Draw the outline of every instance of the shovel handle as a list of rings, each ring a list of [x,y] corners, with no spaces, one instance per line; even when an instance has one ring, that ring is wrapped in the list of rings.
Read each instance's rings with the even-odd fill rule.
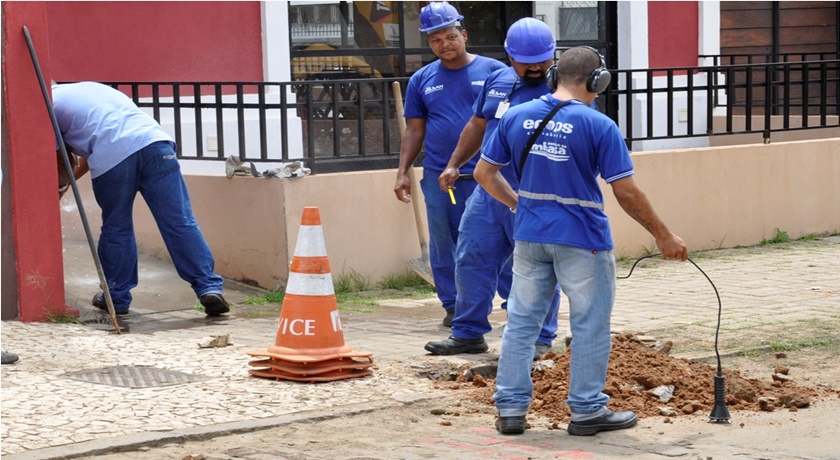
[[[412,195],[411,203],[413,208],[418,237],[420,243],[422,256],[424,259],[428,259],[428,231],[426,226],[422,217],[423,210],[419,199],[422,194],[420,190],[419,183],[416,177],[414,165],[409,168],[408,173]],[[406,123],[403,114],[404,110],[401,89],[399,82],[395,81],[392,84],[395,99],[396,111],[400,132],[401,139],[406,131]]]

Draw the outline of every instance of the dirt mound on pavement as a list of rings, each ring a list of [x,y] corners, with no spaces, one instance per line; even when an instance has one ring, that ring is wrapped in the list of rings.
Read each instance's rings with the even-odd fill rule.
[[[698,412],[709,414],[714,406],[714,379],[717,369],[704,363],[673,357],[652,349],[631,334],[614,335],[605,393],[611,397],[610,408],[614,410],[634,410],[641,418],[659,415],[673,416]],[[786,369],[779,367],[768,375],[767,381],[743,378],[738,371],[724,369],[726,388],[726,407],[731,410],[794,410],[808,406],[814,399],[829,395],[831,390],[809,388],[796,385],[788,378]],[[534,391],[531,412],[559,422],[568,422],[569,414],[564,402],[568,395],[569,361],[569,349],[563,354],[548,352],[533,368]],[[462,388],[474,388],[472,395],[475,401],[493,406],[492,396],[495,389],[492,381],[475,374],[468,383],[466,377],[460,377]]]

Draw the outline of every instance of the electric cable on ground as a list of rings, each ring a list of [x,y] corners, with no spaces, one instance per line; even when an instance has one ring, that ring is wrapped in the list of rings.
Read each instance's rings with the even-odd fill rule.
[[[725,400],[725,377],[723,376],[721,360],[718,346],[719,336],[722,314],[722,304],[719,293],[715,285],[711,279],[691,258],[686,258],[690,263],[695,266],[700,273],[708,280],[714,290],[718,304],[717,322],[715,332],[714,348],[717,364],[717,370],[714,379],[714,393],[715,391],[714,405],[710,417],[710,422],[723,422],[730,423],[730,415],[726,407]],[[645,259],[661,256],[660,252],[644,256],[637,259],[631,267],[629,273],[625,276],[617,276],[617,279],[628,279],[632,274],[634,269],[638,263]]]

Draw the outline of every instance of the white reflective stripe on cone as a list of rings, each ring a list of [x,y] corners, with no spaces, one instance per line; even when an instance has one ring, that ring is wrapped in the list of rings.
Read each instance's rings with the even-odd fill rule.
[[[310,274],[290,272],[285,294],[307,295],[314,296],[334,295],[334,288],[333,279],[330,273],[322,274]]]
[[[295,249],[294,256],[309,257],[322,257],[327,255],[322,228],[321,226],[311,226],[301,225],[299,231]]]

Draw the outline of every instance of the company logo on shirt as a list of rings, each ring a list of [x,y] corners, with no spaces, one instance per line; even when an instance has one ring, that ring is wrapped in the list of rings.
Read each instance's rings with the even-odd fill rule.
[[[487,94],[488,97],[497,98],[504,98],[508,95],[507,94],[506,92],[498,91],[494,89],[491,89]]]
[[[434,92],[443,90],[444,89],[444,85],[442,84],[440,85],[425,87],[424,94],[429,94]]]
[[[481,81],[473,81],[470,83],[474,86],[484,86],[485,82],[484,80],[479,80]]]
[[[574,126],[570,123],[555,122],[554,120],[551,120],[547,123],[544,131],[548,133],[554,133],[561,132],[567,134],[572,134]],[[538,119],[534,120],[532,119],[526,119],[523,123],[523,128],[527,130],[532,130],[537,128],[542,120]]]
[[[559,162],[564,162],[569,160],[569,157],[566,152],[566,146],[562,144],[559,144],[552,142],[545,141],[541,143],[535,143],[532,147],[530,151],[531,154],[542,156],[552,161]]]

